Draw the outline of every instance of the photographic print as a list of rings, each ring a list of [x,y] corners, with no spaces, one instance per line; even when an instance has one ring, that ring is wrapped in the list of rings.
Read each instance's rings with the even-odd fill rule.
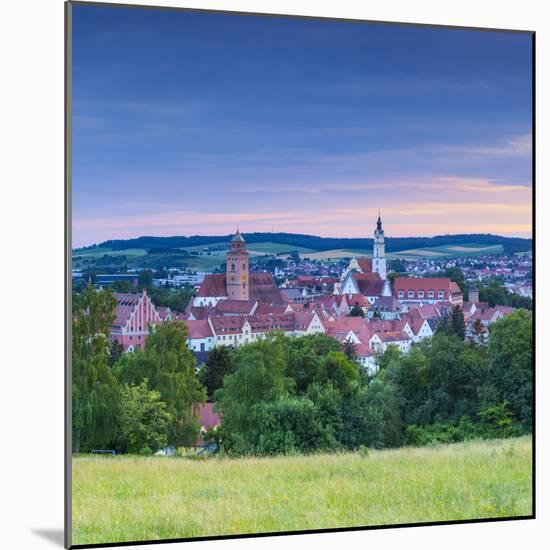
[[[68,360],[69,546],[212,538],[533,517],[533,287],[533,33],[528,32],[70,2],[67,6],[69,277]]]

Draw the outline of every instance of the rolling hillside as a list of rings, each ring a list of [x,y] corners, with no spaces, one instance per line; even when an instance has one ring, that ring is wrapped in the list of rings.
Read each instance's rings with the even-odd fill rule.
[[[187,268],[194,270],[212,270],[223,264],[231,235],[224,236],[160,237],[140,237],[135,239],[110,241],[73,251],[73,267],[77,269],[120,269],[136,267],[154,269],[169,267]],[[473,256],[506,253],[525,253],[531,251],[532,239],[510,238],[485,234],[449,235],[430,237],[386,238],[387,259],[437,259],[454,256]],[[354,256],[370,256],[372,252],[372,239],[342,239],[283,233],[252,233],[244,235],[251,257],[257,260],[270,255],[285,257],[292,252],[298,252],[303,259],[331,261]]]

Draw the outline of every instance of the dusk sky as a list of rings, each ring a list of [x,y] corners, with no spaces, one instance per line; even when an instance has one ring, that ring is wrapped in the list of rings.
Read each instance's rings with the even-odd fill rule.
[[[243,233],[258,231],[295,232],[326,236],[371,237],[380,207],[387,236],[414,236],[450,233],[491,233],[509,236],[531,237],[531,35],[522,34],[364,23],[77,5],[73,7],[73,246],[78,247],[110,239],[154,235],[221,235],[233,232],[238,224]]]

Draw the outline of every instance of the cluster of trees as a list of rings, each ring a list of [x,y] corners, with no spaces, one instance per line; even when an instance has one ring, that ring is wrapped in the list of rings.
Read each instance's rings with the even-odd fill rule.
[[[507,437],[530,432],[532,423],[532,321],[530,312],[520,310],[492,324],[488,346],[479,346],[465,341],[451,331],[442,330],[404,354],[391,345],[378,359],[380,369],[375,377],[369,378],[351,358],[351,354],[332,338],[321,335],[292,338],[274,334],[262,341],[235,349],[214,350],[200,375],[223,418],[223,425],[212,435],[226,453],[238,455],[257,454],[301,453],[355,449],[361,446],[380,448],[410,444],[421,445],[436,441],[447,442],[475,438]]]
[[[183,322],[165,323],[151,329],[145,350],[123,355],[119,346],[111,344],[107,337],[114,318],[116,303],[110,291],[96,291],[90,284],[83,293],[73,295],[73,434],[73,452],[88,452],[94,449],[115,449],[120,452],[152,452],[167,445],[182,445],[196,442],[200,428],[197,419],[199,404],[205,400],[206,394],[196,375],[194,355],[186,346],[187,328]]]
[[[488,302],[490,306],[501,305],[532,310],[532,299],[528,297],[512,293],[507,289],[497,280],[493,280],[487,285],[479,288],[479,300],[483,302]]]

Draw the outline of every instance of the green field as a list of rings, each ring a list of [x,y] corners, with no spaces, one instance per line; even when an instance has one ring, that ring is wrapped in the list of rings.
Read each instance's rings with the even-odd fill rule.
[[[514,439],[464,443],[432,447],[372,451],[366,456],[358,453],[270,458],[227,459],[211,458],[201,461],[162,457],[116,457],[80,456],[73,459],[73,544],[80,544],[281,531],[531,515],[531,438],[523,437]]]
[[[104,247],[73,250],[74,267],[80,268],[88,266],[82,260],[98,260],[104,255],[127,257],[126,266],[132,267],[157,269],[161,267],[176,267],[197,270],[212,270],[224,263],[228,242],[219,242],[208,245],[191,246],[181,249],[190,252],[201,252],[200,255],[181,256],[176,254],[156,255],[148,255],[146,249],[134,248],[114,250]],[[247,246],[251,256],[256,257],[277,254],[284,255],[294,250],[298,251],[303,259],[311,259],[329,261],[344,258],[371,256],[371,250],[353,249],[338,249],[323,251],[316,251],[308,248],[270,242],[252,243]],[[473,243],[466,245],[455,245],[420,248],[388,253],[386,258],[391,259],[420,260],[418,259],[437,259],[453,256],[473,256],[487,254],[498,254],[503,252],[502,245],[487,246]]]
[[[426,259],[435,259],[447,257],[489,255],[499,254],[503,253],[503,245],[490,245],[490,246],[475,244],[469,244],[467,245],[453,245],[421,248],[395,252],[387,254],[389,259],[407,259],[411,260]]]
[[[91,249],[79,249],[73,250],[72,255],[74,257],[79,257],[83,258],[86,257],[95,258],[100,257],[106,254],[112,256],[120,256],[137,257],[145,255],[147,253],[145,249],[136,248],[119,250],[113,250],[108,248],[98,247]]]

